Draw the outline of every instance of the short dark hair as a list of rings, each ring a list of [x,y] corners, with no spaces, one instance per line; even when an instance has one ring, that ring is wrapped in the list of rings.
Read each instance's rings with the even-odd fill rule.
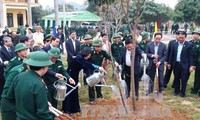
[[[20,43],[24,43],[29,40],[29,37],[25,36],[21,36],[23,37],[20,37]]]
[[[43,67],[30,66],[29,65],[30,69],[30,70],[37,71],[42,69]]]
[[[87,47],[85,47],[81,52],[80,50],[80,55],[83,57],[85,57],[92,53],[91,48]]]
[[[185,35],[186,38],[187,36],[187,35],[186,31],[182,31],[180,30],[176,32],[177,35],[181,35],[179,34],[184,35]]]
[[[101,37],[107,36],[107,34],[105,33],[103,33],[102,32]]]
[[[61,39],[58,37],[52,36],[51,41],[55,41],[57,39]]]
[[[76,33],[76,31],[75,30],[71,30],[70,32],[70,36],[72,33]]]
[[[2,33],[3,33],[3,34],[7,32],[5,29]]]
[[[162,34],[163,33],[155,33],[154,35],[154,39],[157,35],[161,35],[161,39],[163,37]]]
[[[132,39],[128,38],[125,40],[125,45],[130,44],[134,43],[133,42]]]

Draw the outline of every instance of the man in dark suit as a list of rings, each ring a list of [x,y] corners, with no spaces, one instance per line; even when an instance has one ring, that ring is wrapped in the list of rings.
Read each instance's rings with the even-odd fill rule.
[[[0,52],[2,61],[9,61],[14,57],[16,56],[15,51],[14,53],[15,49],[13,45],[12,47],[12,41],[10,37],[4,37],[3,39],[4,43],[4,47],[3,45]]]
[[[56,37],[53,37],[51,36],[50,40],[51,39],[51,44],[50,45],[48,45],[42,48],[45,52],[48,52],[50,49],[55,47],[58,48],[60,43],[60,39]],[[49,38],[46,38],[45,40]],[[47,36],[48,37],[48,36]]]
[[[9,35],[8,34],[8,33],[5,29],[2,33],[4,34],[1,36],[0,37],[0,46],[1,48],[4,44],[3,38]]]
[[[193,61],[193,47],[191,42],[185,41],[186,37],[187,37],[187,33],[184,31],[180,31],[179,34],[179,41],[175,43],[172,47],[172,51],[169,58],[169,63],[168,67],[170,70],[172,65],[174,68],[174,95],[178,95],[180,92],[180,96],[182,97],[185,97],[185,94],[187,82],[189,78],[190,72],[192,72],[194,70]],[[181,83],[181,88],[180,86]]]
[[[154,82],[155,75],[156,71],[156,68],[158,68],[159,84],[159,92],[162,92],[163,88],[163,82],[164,66],[164,62],[166,58],[167,51],[166,46],[165,44],[161,42],[162,36],[162,34],[160,33],[155,33],[154,36],[154,41],[148,44],[146,51],[148,59],[149,59],[148,73],[148,74],[153,82]],[[149,92],[153,92],[153,89],[149,91]]]
[[[179,32],[178,30],[176,33],[176,39],[175,40],[171,40],[168,45],[167,53],[166,62],[166,69],[164,79],[164,88],[167,88],[167,86],[169,82],[171,75],[171,74],[173,70],[173,66],[171,66],[171,69],[168,69],[167,65],[169,62],[169,57],[171,53],[172,47],[177,41],[178,41],[179,37],[178,31]],[[174,86],[174,80],[172,86],[173,88]]]
[[[128,89],[126,92],[126,98],[130,97],[131,77],[131,54],[134,49],[133,46],[132,40],[128,38],[128,39],[125,40],[125,46],[122,50],[122,52],[121,63],[119,64],[123,65],[123,66],[125,73],[125,80],[127,85],[127,89]],[[143,56],[143,58],[146,54],[145,55],[143,51],[142,51],[138,45],[136,45],[135,52],[135,58],[134,69],[135,91],[136,91],[135,96],[136,94],[136,100],[138,100],[138,98],[139,92],[138,94],[139,86],[139,77],[142,77],[140,76],[142,72],[142,70],[139,62],[140,60],[140,56]],[[130,59],[127,59],[128,58]]]
[[[67,54],[68,56],[67,55],[68,66],[70,64],[73,59],[73,57],[74,59],[80,50],[80,40],[79,42],[76,38],[76,32],[72,30],[71,32],[70,30],[70,33],[69,40],[67,40],[65,45],[66,47]]]

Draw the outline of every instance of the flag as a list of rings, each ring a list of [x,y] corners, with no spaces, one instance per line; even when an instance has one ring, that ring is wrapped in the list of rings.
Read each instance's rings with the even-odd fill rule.
[[[53,29],[53,36],[56,36],[57,32],[56,26],[54,26]]]
[[[156,20],[154,27],[154,33],[157,33],[158,31],[157,25],[157,21]]]

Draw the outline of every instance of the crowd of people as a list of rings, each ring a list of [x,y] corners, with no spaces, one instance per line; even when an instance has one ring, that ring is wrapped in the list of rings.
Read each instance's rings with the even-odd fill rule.
[[[59,79],[67,78],[66,82],[72,86],[76,86],[79,81],[79,73],[83,68],[84,74],[84,80],[94,73],[92,72],[97,69],[102,72],[107,73],[109,63],[115,66],[122,66],[122,77],[125,81],[127,85],[126,98],[130,98],[131,82],[131,60],[132,52],[135,52],[134,72],[135,92],[136,100],[139,100],[139,82],[142,76],[142,68],[140,65],[140,61],[143,57],[147,57],[149,61],[148,67],[146,70],[152,81],[154,83],[156,68],[158,68],[159,84],[159,92],[162,92],[168,85],[172,71],[174,74],[174,78],[172,87],[174,88],[174,95],[178,95],[181,97],[186,97],[186,86],[191,72],[195,70],[194,85],[191,89],[191,93],[200,95],[199,71],[200,57],[200,44],[199,40],[200,34],[200,30],[196,30],[192,33],[194,39],[190,41],[186,41],[187,34],[186,31],[176,31],[176,39],[169,42],[168,47],[162,41],[163,33],[155,33],[152,42],[150,39],[150,34],[144,31],[138,34],[137,38],[142,40],[135,40],[136,45],[135,48],[132,40],[132,36],[128,30],[114,34],[111,42],[108,34],[102,33],[98,38],[93,40],[93,37],[89,34],[83,35],[84,42],[77,39],[77,33],[73,30],[69,31],[68,39],[66,40],[61,28],[58,28],[55,36],[51,34],[44,36],[40,26],[36,26],[35,29],[36,32],[32,33],[30,28],[26,29],[29,31],[25,35],[17,36],[18,39],[14,38],[16,37],[15,32],[9,33],[6,29],[0,39],[0,83],[1,105],[2,120],[29,119],[36,119],[49,120],[55,117],[50,111],[49,107],[53,106],[53,107],[57,108],[58,101],[53,97],[56,89],[52,84]],[[63,113],[72,114],[82,111],[80,110],[78,87],[64,99],[62,106]],[[99,86],[92,87],[88,86],[88,100],[90,105],[96,104],[96,99],[103,99],[104,97]],[[67,61],[61,61],[61,56],[64,52],[64,48],[66,48],[67,56]],[[64,68],[63,62],[67,62],[67,69]],[[149,88],[147,95],[148,94],[152,93],[153,89]],[[67,92],[71,91],[72,88],[68,87]],[[108,80],[106,74],[104,80]],[[166,71],[164,75],[164,69],[166,66]],[[98,84],[102,84],[100,81]]]

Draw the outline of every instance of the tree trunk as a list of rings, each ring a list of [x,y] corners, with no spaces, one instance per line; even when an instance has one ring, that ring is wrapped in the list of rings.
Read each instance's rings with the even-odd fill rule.
[[[4,19],[3,6],[3,4],[4,0],[0,0],[0,28],[6,27],[4,25],[4,21],[5,23]]]
[[[28,22],[28,24],[31,28],[32,26],[32,11],[31,4],[31,0],[28,0],[28,4],[27,2],[28,6],[27,16]]]
[[[55,19],[55,25],[57,28],[59,24],[58,11],[58,0],[54,0],[54,5]]]

